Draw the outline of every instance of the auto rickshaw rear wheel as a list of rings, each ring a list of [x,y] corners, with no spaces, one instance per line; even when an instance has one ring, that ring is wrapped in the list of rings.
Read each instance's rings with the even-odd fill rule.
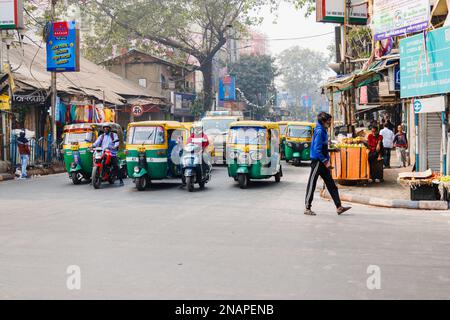
[[[275,178],[276,183],[279,183],[281,180],[282,173],[281,172],[281,168],[280,171],[274,176]]]
[[[239,174],[238,177],[238,182],[241,189],[247,189],[249,182],[249,180],[247,174]]]
[[[143,177],[136,178],[135,182],[137,190],[140,191],[145,191],[147,189],[148,185],[148,180],[146,176],[141,176]]]

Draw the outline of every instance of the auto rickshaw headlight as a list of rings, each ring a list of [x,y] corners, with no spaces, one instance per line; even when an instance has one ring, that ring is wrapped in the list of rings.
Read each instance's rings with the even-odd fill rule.
[[[134,167],[134,172],[137,173],[141,172],[140,171],[140,168],[137,166]]]
[[[293,143],[291,142],[287,142],[287,146],[292,148],[293,147]]]
[[[308,148],[309,146],[308,142],[307,144],[306,142],[304,145],[304,148]]]
[[[71,162],[71,168],[74,169],[75,169],[77,165],[75,165],[77,164],[73,162],[72,164]]]
[[[232,159],[236,159],[238,157],[238,153],[235,151],[230,151],[228,154],[229,158]]]

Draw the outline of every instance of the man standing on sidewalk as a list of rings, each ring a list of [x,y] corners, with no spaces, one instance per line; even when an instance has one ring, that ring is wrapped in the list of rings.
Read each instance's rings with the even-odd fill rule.
[[[315,128],[311,148],[311,171],[306,192],[306,196],[305,203],[306,207],[304,213],[306,215],[316,215],[311,209],[315,190],[319,176],[323,179],[328,190],[336,206],[338,215],[339,215],[352,208],[349,207],[342,207],[341,201],[339,195],[338,189],[332,177],[330,170],[330,158],[328,148],[328,135],[327,130],[332,124],[332,116],[327,113],[323,112],[318,115],[318,122]]]
[[[383,139],[383,152],[384,164],[385,168],[390,168],[391,150],[392,152],[394,137],[395,135],[393,131],[392,131],[385,125],[381,125],[382,129],[380,133]]]
[[[401,125],[399,126],[398,127],[398,133],[395,135],[393,143],[395,148],[396,148],[396,152],[398,161],[398,164],[399,168],[404,167],[406,167],[407,161],[406,155],[406,151],[408,148],[408,142],[407,137],[403,130],[403,126]]]
[[[29,142],[25,135],[25,132],[20,132],[19,138],[17,138],[17,142],[21,161],[21,177],[18,179],[26,179],[27,177],[27,166],[29,161],[30,153]]]

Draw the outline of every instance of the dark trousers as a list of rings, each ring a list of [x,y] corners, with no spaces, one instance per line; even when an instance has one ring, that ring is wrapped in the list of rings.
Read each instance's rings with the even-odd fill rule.
[[[386,167],[390,167],[391,154],[391,150],[393,149],[389,148],[385,148],[383,149],[384,151],[383,157],[384,159],[384,166]]]
[[[379,160],[378,161],[379,153],[375,152],[370,152],[369,155],[369,162],[371,175],[371,179],[373,180],[377,179],[382,180],[383,178],[383,166],[382,162]]]
[[[114,174],[115,174],[120,181],[122,181],[123,178],[119,167],[118,161],[118,157],[116,156],[112,156],[111,159],[111,165],[113,169]]]
[[[319,176],[324,180],[326,187],[332,198],[337,208],[341,207],[341,201],[339,195],[338,189],[332,177],[331,172],[321,161],[316,160],[312,160],[311,165],[311,171],[307,187],[305,203],[307,209],[311,208],[317,183]]]

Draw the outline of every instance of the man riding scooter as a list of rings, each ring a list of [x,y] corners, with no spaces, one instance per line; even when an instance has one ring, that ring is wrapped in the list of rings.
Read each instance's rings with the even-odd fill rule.
[[[119,164],[117,155],[119,146],[120,145],[120,141],[116,133],[112,132],[110,126],[107,125],[103,127],[104,133],[100,135],[93,145],[94,148],[101,147],[104,152],[107,149],[109,149],[111,153],[111,166],[112,164],[114,174],[118,177],[120,182],[120,186],[124,185],[123,179],[121,173],[119,169]]]

